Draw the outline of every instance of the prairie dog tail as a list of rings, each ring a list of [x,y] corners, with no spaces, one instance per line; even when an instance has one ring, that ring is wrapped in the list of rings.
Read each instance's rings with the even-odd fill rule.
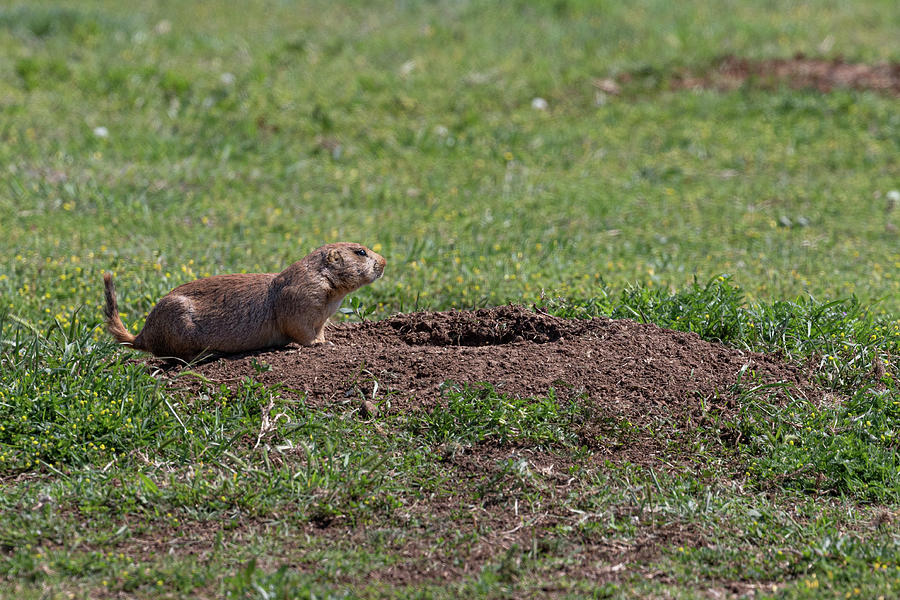
[[[110,334],[121,344],[134,345],[135,336],[129,333],[125,327],[119,315],[114,284],[111,273],[104,273],[105,293],[105,299],[106,303],[104,312],[106,317],[107,328]]]

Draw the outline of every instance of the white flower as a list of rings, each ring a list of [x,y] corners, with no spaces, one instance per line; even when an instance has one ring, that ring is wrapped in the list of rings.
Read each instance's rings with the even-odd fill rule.
[[[531,102],[531,107],[534,109],[544,111],[548,109],[548,102],[544,99],[540,97],[535,97]]]
[[[106,138],[109,136],[109,132],[107,128],[102,126],[98,126],[93,129],[93,133],[96,137],[101,138]]]
[[[402,64],[400,68],[400,73],[402,77],[406,77],[411,74],[413,70],[417,67],[416,61],[413,59],[411,59]]]

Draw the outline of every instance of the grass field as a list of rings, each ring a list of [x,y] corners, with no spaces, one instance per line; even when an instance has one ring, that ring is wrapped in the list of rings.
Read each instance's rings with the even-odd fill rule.
[[[682,68],[701,73],[723,55],[768,58],[804,54],[871,63],[900,61],[900,11],[891,0],[795,2],[483,2],[159,2],[20,2],[0,5],[0,525],[0,597],[539,597],[895,597],[900,595],[900,488],[898,360],[900,346],[900,209],[889,200],[900,188],[900,113],[896,96],[861,90],[812,91],[745,85],[733,91],[671,90],[665,83]],[[362,241],[388,258],[385,279],[356,293],[360,311],[378,319],[400,311],[524,303],[567,317],[610,315],[646,320],[742,348],[781,352],[788,361],[810,365],[834,402],[769,404],[749,391],[740,419],[730,425],[743,441],[725,448],[714,430],[691,432],[699,453],[695,469],[606,464],[565,434],[573,415],[549,397],[515,408],[517,433],[497,447],[459,424],[476,422],[485,432],[507,424],[510,400],[467,390],[442,413],[388,414],[371,423],[345,411],[311,411],[248,379],[239,392],[212,387],[199,399],[169,388],[108,342],[100,326],[103,271],[115,272],[123,320],[136,331],[154,301],[177,284],[215,273],[278,271],[324,242]],[[441,460],[448,444],[496,455],[495,468],[480,481],[457,482]],[[566,467],[569,483],[508,457],[510,448],[526,449]],[[499,530],[513,514],[538,533],[527,544],[504,544]],[[571,517],[571,523],[542,531],[533,519],[549,511]],[[596,81],[633,73],[619,95],[603,93]],[[447,499],[447,514],[416,512],[434,497]],[[265,427],[272,409],[290,418]]]

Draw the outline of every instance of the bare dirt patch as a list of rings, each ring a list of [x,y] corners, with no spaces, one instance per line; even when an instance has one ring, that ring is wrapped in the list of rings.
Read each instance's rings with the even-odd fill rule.
[[[734,416],[740,407],[739,379],[747,385],[782,383],[803,393],[811,391],[800,369],[769,355],[743,351],[702,340],[699,335],[663,329],[650,324],[604,318],[568,320],[534,312],[516,305],[471,311],[425,312],[397,315],[386,320],[332,326],[326,335],[333,345],[272,350],[217,359],[192,368],[214,384],[236,385],[247,376],[267,386],[282,386],[282,393],[303,395],[308,406],[358,405],[363,398],[375,401],[381,414],[425,410],[443,402],[446,382],[460,384],[491,383],[500,393],[520,397],[546,396],[552,390],[560,400],[574,399],[588,407],[591,421],[584,424],[584,440],[608,439],[594,449],[641,463],[657,462],[667,447],[640,432],[664,424],[695,426],[711,415]],[[624,422],[636,433],[628,437],[601,435]],[[176,383],[191,392],[205,385],[197,379],[181,378]],[[784,393],[777,386],[766,393]]]
[[[900,63],[884,63],[871,65],[847,62],[840,58],[831,59],[813,58],[798,54],[791,58],[754,60],[729,55],[718,60],[707,71],[683,70],[673,74],[667,79],[670,89],[713,89],[727,91],[746,85],[768,89],[786,85],[795,89],[812,89],[825,93],[842,88],[869,90],[900,97]],[[620,76],[617,81],[624,86],[643,76],[637,73],[627,73]],[[618,86],[610,80],[601,80],[601,89]]]

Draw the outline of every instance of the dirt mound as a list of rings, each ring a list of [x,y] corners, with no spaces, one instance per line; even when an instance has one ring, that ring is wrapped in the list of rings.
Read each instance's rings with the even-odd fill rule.
[[[793,58],[752,61],[735,57],[727,57],[721,61],[716,71],[719,77],[736,81],[743,81],[752,77],[764,82],[786,83],[795,88],[812,88],[822,92],[829,92],[836,88],[849,88],[871,90],[900,94],[900,64],[896,63],[871,65],[845,62],[841,59],[827,60],[808,58],[802,55],[798,55]]]
[[[636,429],[701,422],[708,414],[731,415],[738,410],[740,397],[733,387],[742,376],[748,384],[782,382],[800,388],[806,388],[801,371],[769,355],[741,351],[705,341],[695,334],[666,330],[653,325],[605,318],[568,320],[533,312],[517,305],[469,311],[425,312],[397,315],[386,320],[332,326],[326,334],[334,346],[274,350],[217,359],[192,369],[215,383],[237,384],[246,375],[266,385],[283,384],[286,393],[305,393],[309,406],[359,405],[361,397],[372,398],[387,412],[423,410],[442,402],[445,381],[461,384],[488,382],[502,393],[524,397],[546,395],[552,387],[558,399],[573,399],[590,405],[593,423],[587,424],[586,436],[621,422]],[[633,440],[619,440],[606,449],[641,461],[662,450],[639,434]]]
[[[732,56],[727,56],[717,61],[709,70],[702,72],[687,70],[676,73],[669,80],[669,86],[673,89],[686,89],[707,88],[728,91],[746,84],[764,88],[774,88],[780,85],[786,85],[796,89],[813,89],[826,93],[838,88],[849,88],[863,90],[870,90],[900,96],[900,63],[884,63],[871,65],[860,63],[849,63],[841,59],[826,59],[812,58],[799,54],[791,58],[781,58],[761,60],[754,60]],[[618,78],[619,83],[626,85],[633,80],[641,76],[627,72]]]

